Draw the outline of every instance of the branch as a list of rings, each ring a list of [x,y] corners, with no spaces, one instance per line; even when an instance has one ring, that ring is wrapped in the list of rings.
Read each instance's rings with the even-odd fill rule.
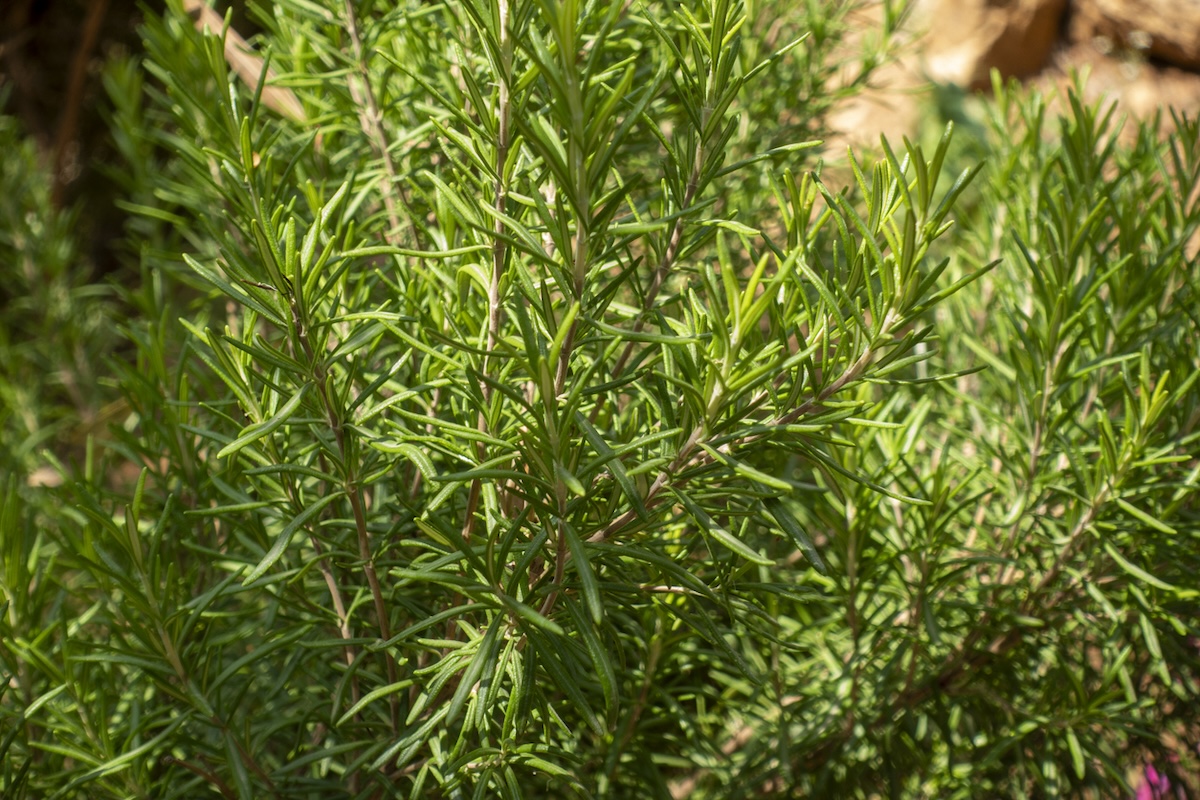
[[[507,256],[507,245],[504,239],[504,217],[507,204],[507,188],[503,177],[510,147],[511,100],[510,95],[510,75],[513,51],[509,31],[509,0],[499,0],[499,22],[500,66],[498,75],[497,130],[495,168],[496,172],[494,206],[497,213],[493,222],[492,271],[488,288],[488,331],[486,351],[481,366],[481,373],[489,376],[491,356],[497,345],[503,317],[502,299],[500,295],[500,283],[504,275]],[[477,478],[471,482],[462,533],[464,541],[469,540],[472,532],[482,488],[481,480]],[[484,380],[481,387],[483,406],[477,418],[477,429],[485,434],[487,430],[486,412],[492,398],[492,386]],[[484,444],[480,441],[475,448],[480,462],[484,460]]]
[[[831,397],[859,378],[878,353],[878,347],[867,347],[855,362],[836,379],[792,411],[766,423],[766,427],[775,427],[794,423],[800,418],[817,410]],[[642,504],[648,509],[661,501],[660,494],[671,480],[671,476],[687,468],[706,465],[714,462],[714,457],[706,451],[695,453],[705,428],[701,425],[695,428],[676,457],[665,471],[659,473]],[[606,527],[589,537],[588,542],[601,543],[637,518],[635,509],[630,509],[615,519]],[[890,308],[885,316],[877,338],[881,339],[887,336],[899,317]],[[748,444],[760,440],[770,434],[764,432],[749,435],[739,440],[739,444]],[[728,453],[732,448],[734,442],[728,442],[717,448],[718,452]]]

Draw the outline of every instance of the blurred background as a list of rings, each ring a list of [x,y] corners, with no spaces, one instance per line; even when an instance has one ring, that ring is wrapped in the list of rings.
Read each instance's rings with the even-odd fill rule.
[[[854,142],[877,142],[880,133],[898,137],[919,129],[922,115],[945,107],[974,90],[990,90],[992,69],[1045,90],[1070,84],[1076,72],[1087,76],[1085,100],[1112,99],[1121,111],[1138,118],[1148,118],[1168,106],[1193,114],[1200,106],[1200,3],[1195,0],[916,0],[906,23],[907,37],[896,58],[874,77],[872,90],[846,105],[832,122]]]

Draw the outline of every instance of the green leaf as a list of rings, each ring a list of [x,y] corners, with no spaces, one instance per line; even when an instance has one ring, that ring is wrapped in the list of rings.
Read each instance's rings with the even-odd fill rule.
[[[810,538],[787,506],[784,501],[774,498],[764,501],[764,505],[771,515],[788,535],[804,555],[807,560],[823,575],[828,574],[828,569]]]
[[[411,443],[377,440],[370,441],[372,447],[384,453],[403,455],[416,466],[425,480],[437,480],[437,471],[425,450]]]
[[[1139,509],[1130,503],[1121,498],[1116,498],[1117,505],[1132,516],[1148,526],[1161,532],[1172,535],[1177,535],[1177,531],[1170,526]]]
[[[1103,545],[1105,552],[1123,569],[1129,574],[1143,582],[1161,589],[1174,592],[1178,590],[1173,586],[1152,575],[1126,559],[1111,542],[1105,541]]]
[[[730,231],[737,234],[747,236],[760,236],[761,232],[744,224],[738,222],[734,220],[704,220],[696,224],[707,227],[714,227]]]
[[[562,691],[571,701],[576,711],[583,715],[584,720],[597,736],[604,736],[605,732],[604,727],[595,711],[591,707],[580,687],[580,676],[571,673],[558,656],[558,648],[539,631],[529,631],[529,639],[536,649],[539,663],[546,669],[558,689]]]
[[[479,642],[469,663],[459,680],[459,684],[450,702],[446,719],[451,723],[456,720],[477,684],[486,664],[494,663],[500,642],[499,637],[500,630],[504,627],[505,618],[504,614],[497,614],[488,627],[487,631]]]
[[[700,447],[706,451],[716,462],[721,463],[729,467],[737,474],[771,489],[789,492],[794,488],[791,483],[782,479],[764,473],[727,454],[721,452],[701,441]]]
[[[718,523],[681,489],[670,488],[671,493],[675,495],[694,520],[699,524],[702,532],[706,535],[710,534],[729,550],[742,557],[754,563],[765,565],[770,565],[774,563],[771,559],[764,557],[751,548]]]
[[[589,611],[592,621],[598,626],[602,620],[604,611],[597,580],[587,553],[586,546],[575,531],[573,526],[564,521],[562,529],[567,541],[583,589],[585,604]]]
[[[185,252],[183,256],[184,261],[198,274],[229,297],[241,304],[251,308],[273,323],[281,327],[286,325],[285,321],[276,310],[251,293],[238,288],[222,277],[214,270],[201,264]]]
[[[312,384],[305,383],[284,405],[276,414],[269,419],[259,423],[248,426],[242,430],[237,438],[219,451],[218,458],[224,458],[237,452],[252,443],[270,434],[276,430],[291,418],[299,407]]]
[[[258,579],[279,560],[296,531],[331,503],[345,494],[341,490],[324,496],[306,508],[286,525],[274,541],[271,547],[257,565],[247,576],[243,581],[243,586],[248,586]]]
[[[556,478],[573,494],[579,497],[583,497],[587,495],[587,490],[575,475],[573,475],[557,458],[554,462],[554,470]]]
[[[538,628],[552,634],[561,636],[566,634],[560,625],[524,603],[515,599],[503,592],[497,591],[495,593],[502,603],[518,616]]]
[[[1078,739],[1073,729],[1069,727],[1066,730],[1066,737],[1072,760],[1073,767],[1076,775],[1079,779],[1083,779],[1085,774],[1085,765],[1084,756]]]

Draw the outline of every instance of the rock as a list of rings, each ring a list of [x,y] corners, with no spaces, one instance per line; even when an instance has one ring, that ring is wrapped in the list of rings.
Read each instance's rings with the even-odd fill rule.
[[[990,86],[990,70],[996,68],[1006,77],[1022,78],[1036,73],[1045,66],[1059,37],[1067,0],[924,0],[918,7],[917,16],[928,28],[923,57],[924,66],[930,77],[938,82],[976,88]]]
[[[1095,39],[1087,39],[1069,44],[1057,51],[1049,68],[1030,83],[1044,92],[1055,92],[1061,100],[1075,83],[1075,74],[1086,72],[1088,76],[1082,99],[1086,102],[1116,102],[1119,114],[1129,114],[1135,119],[1148,119],[1168,107],[1186,110],[1191,116],[1200,105],[1200,75],[1171,65],[1118,58],[1097,49]],[[1125,137],[1136,135],[1136,125],[1127,123],[1121,131]],[[1170,114],[1163,111],[1164,132],[1172,130]]]
[[[1173,65],[1193,69],[1200,68],[1200,0],[1073,0],[1070,25],[1071,37],[1077,41],[1101,38],[1123,47],[1137,49]]]
[[[834,152],[848,144],[858,148],[877,146],[881,132],[894,142],[916,130],[923,104],[931,102],[929,78],[938,84],[972,88],[989,88],[991,68],[999,69],[1004,76],[1023,78],[1038,73],[1048,62],[1060,35],[1067,0],[919,0],[900,37],[894,60],[873,75],[869,88],[835,109],[829,120],[837,135],[834,139]]]
[[[995,67],[1006,77],[1022,78],[1063,102],[1079,71],[1090,74],[1083,95],[1086,102],[1116,101],[1119,113],[1146,120],[1170,105],[1194,114],[1200,100],[1200,0],[918,0],[891,61],[872,76],[869,88],[836,107],[828,120],[837,134],[831,140],[830,153],[844,152],[847,143],[860,150],[876,147],[882,132],[895,144],[902,135],[913,135],[936,97],[927,80],[940,84],[939,92],[990,88],[990,70]],[[1136,47],[1157,58],[1148,61],[1112,52],[1118,44]],[[1163,112],[1163,135],[1171,131],[1171,116]],[[1124,137],[1134,136],[1137,125],[1128,124],[1121,130]]]

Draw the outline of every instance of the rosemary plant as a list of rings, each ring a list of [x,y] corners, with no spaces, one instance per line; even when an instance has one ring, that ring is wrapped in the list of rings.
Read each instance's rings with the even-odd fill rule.
[[[175,1],[145,24],[146,62],[115,61],[106,74],[141,287],[124,290],[132,362],[111,364],[125,419],[81,452],[55,513],[21,505],[13,482],[1,519],[3,577],[0,790],[14,797],[836,797],[1119,796],[1145,758],[1178,777],[1196,740],[1196,362],[1197,124],[1180,116],[1172,137],[1149,125],[1123,146],[1111,118],[1070,98],[1052,139],[1043,101],[998,85],[992,132],[973,145],[988,164],[952,170],[951,132],[824,170],[815,155],[829,102],[866,81],[882,52],[845,57],[852,4],[742,0],[641,4],[612,0],[447,0],[431,3],[282,0],[255,5],[262,31],[251,54]],[[884,2],[881,48],[903,14]]]

